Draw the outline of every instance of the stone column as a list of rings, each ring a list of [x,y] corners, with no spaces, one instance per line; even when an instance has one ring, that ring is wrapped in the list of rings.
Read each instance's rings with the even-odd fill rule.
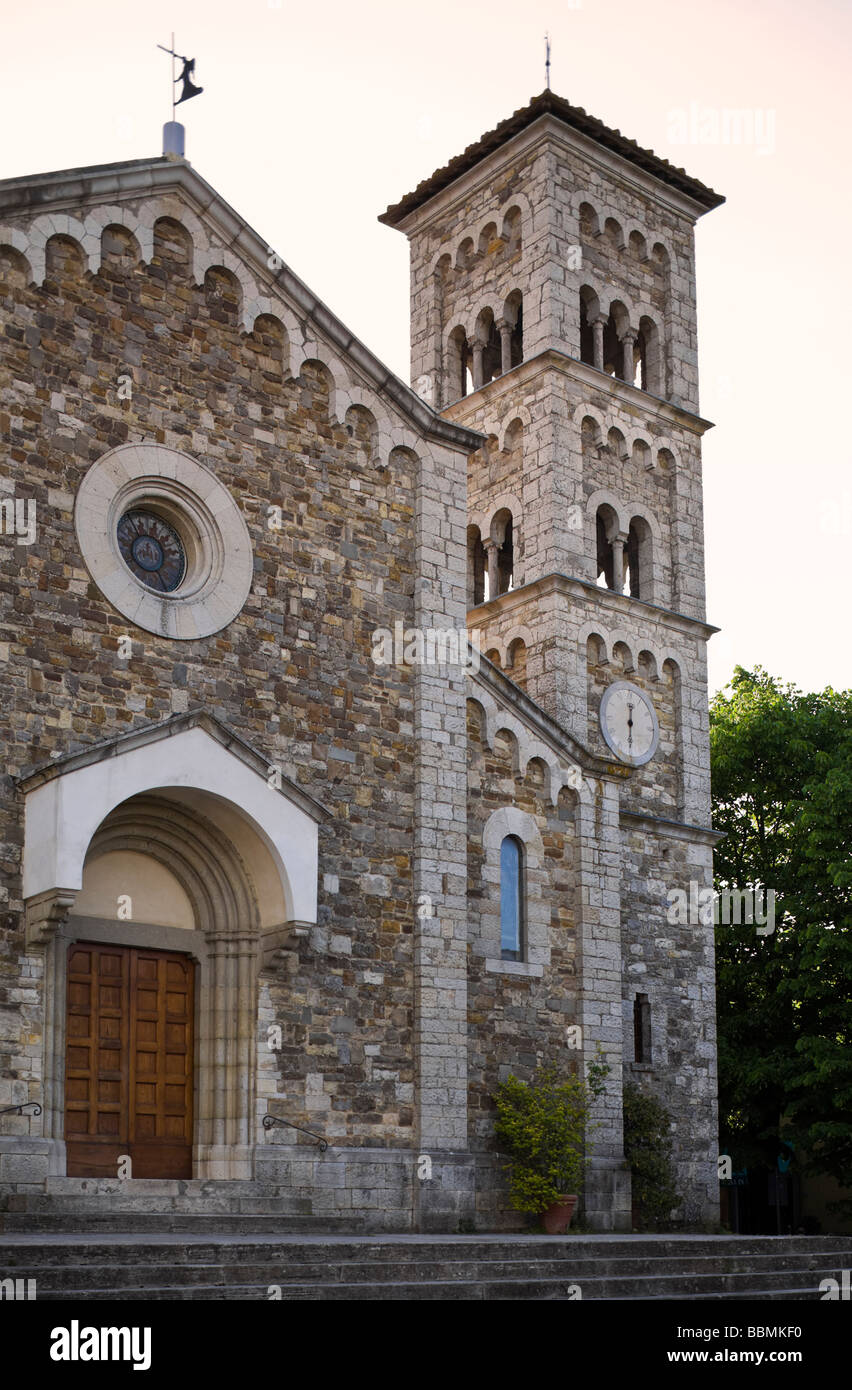
[[[613,565],[613,590],[618,593],[624,593],[624,548],[629,538],[626,533],[620,532],[612,539]]]
[[[593,364],[597,370],[604,371],[604,331],[608,320],[602,315],[593,320],[591,325],[593,334]]]
[[[501,344],[501,371],[504,375],[511,370],[511,340],[512,326],[504,319],[500,319],[497,325],[500,334]]]
[[[636,331],[628,329],[620,339],[623,350],[622,379],[633,385],[635,376],[634,355],[634,348],[638,335]]]
[[[479,389],[483,386],[484,372],[484,356],[485,344],[478,339],[474,341],[472,350],[473,354],[473,385],[475,391]]]
[[[468,1150],[467,1089],[467,854],[466,671],[448,661],[414,667],[414,716],[415,786],[413,862],[414,994],[414,1039],[416,1120],[415,1153],[431,1160],[431,1177],[423,1179],[413,1173],[413,1219],[417,1230],[457,1231],[460,1218],[471,1219],[475,1200],[475,1164]],[[416,502],[416,535],[414,621],[417,628],[466,628],[466,454],[434,444],[422,446]]]
[[[609,1066],[604,1093],[591,1107],[590,1118],[597,1126],[587,1136],[591,1157],[584,1184],[585,1219],[592,1230],[607,1231],[631,1230],[631,1174],[624,1159],[622,1107],[623,1067],[621,895],[622,861],[618,784],[602,779],[596,783],[586,776],[575,813],[577,879],[576,894],[580,1021],[585,1076],[601,1049],[601,1060]]]
[[[499,569],[498,564],[498,556],[499,548],[497,542],[492,539],[484,541],[484,548],[486,553],[488,581],[488,601],[494,599],[498,594]]]

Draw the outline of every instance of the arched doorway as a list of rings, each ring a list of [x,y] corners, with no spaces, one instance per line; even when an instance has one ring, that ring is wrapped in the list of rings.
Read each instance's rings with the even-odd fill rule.
[[[205,797],[188,806],[180,793],[134,796],[110,813],[95,832],[85,859],[82,888],[62,933],[66,946],[64,1124],[69,1176],[115,1176],[121,1155],[130,1157],[134,1177],[234,1176],[250,1167],[255,1082],[256,982],[260,917],[252,876],[232,841],[204,811]]]
[[[258,971],[293,932],[316,922],[317,822],[326,812],[302,792],[216,721],[202,714],[181,717],[51,765],[26,780],[25,890],[28,945],[44,952],[44,1130],[53,1174],[117,1176],[120,1155],[130,1155],[133,1177],[252,1178],[263,1098],[258,1099]]]

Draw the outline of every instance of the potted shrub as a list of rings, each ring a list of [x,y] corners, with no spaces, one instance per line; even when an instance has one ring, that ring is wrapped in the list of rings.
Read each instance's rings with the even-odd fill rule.
[[[588,1159],[586,1141],[589,1110],[593,1099],[602,1093],[609,1068],[598,1060],[590,1066],[588,1084],[578,1076],[565,1075],[553,1064],[542,1067],[530,1084],[510,1075],[499,1087],[494,1097],[497,1107],[495,1134],[501,1149],[511,1157],[510,1203],[514,1210],[541,1215],[546,1233],[559,1234],[567,1229],[576,1205],[583,1172]]]

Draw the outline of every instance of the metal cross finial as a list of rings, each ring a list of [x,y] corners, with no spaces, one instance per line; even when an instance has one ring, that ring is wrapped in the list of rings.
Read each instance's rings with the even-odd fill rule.
[[[550,45],[549,34],[546,33],[545,37],[546,53],[546,61],[545,65],[546,71],[546,89],[550,91],[550,69],[551,65],[550,58],[551,49]]]

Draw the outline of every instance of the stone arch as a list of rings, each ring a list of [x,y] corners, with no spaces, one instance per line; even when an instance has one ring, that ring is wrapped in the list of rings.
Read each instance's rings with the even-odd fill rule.
[[[473,390],[473,351],[464,324],[457,323],[448,331],[445,341],[444,360],[446,364],[445,376],[448,386],[449,404],[466,396]]]
[[[597,654],[603,662],[609,662],[609,644],[606,629],[597,620],[590,623],[583,623],[577,635],[577,644],[578,648],[585,644],[585,651],[589,652],[589,644],[594,638],[599,650]]]
[[[261,362],[264,358],[276,379],[276,384],[280,385],[289,375],[289,336],[283,320],[271,310],[258,313],[253,320],[250,333],[247,335],[246,346],[253,348]]]
[[[624,227],[619,217],[611,209],[605,209],[603,224],[602,235],[612,242],[615,249],[619,251],[624,249],[626,242]]]
[[[100,258],[100,239],[90,235],[87,242],[87,232],[83,223],[67,214],[54,213],[38,215],[29,226],[27,234],[31,250],[29,258],[33,271],[33,279],[38,285],[43,282],[46,272],[46,250],[48,241],[58,234],[76,242],[82,256],[88,260],[88,269],[96,272]]]
[[[190,232],[179,217],[164,213],[154,221],[152,229],[152,241],[150,261],[163,266],[170,277],[176,277],[190,284],[196,284],[194,271],[195,257],[195,246]]]
[[[285,946],[297,923],[316,922],[317,820],[325,813],[288,782],[276,789],[265,775],[262,760],[208,715],[181,716],[66,758],[21,782],[25,797],[24,891],[28,948],[45,950],[45,1135],[55,1148],[54,1171],[64,1171],[65,974],[68,946],[77,940],[178,951],[195,959],[199,967],[198,1068],[196,1079],[195,1176],[211,1178],[251,1178],[255,1145],[256,977],[263,962]],[[170,872],[191,905],[195,928],[146,925],[144,908],[123,921],[78,915],[74,911],[86,865],[107,854],[144,855]]]
[[[610,507],[618,531],[625,531],[627,526],[627,515],[623,503],[613,492],[607,489],[598,489],[587,499],[586,510],[587,517],[593,520],[602,506]]]
[[[576,409],[574,413],[574,421],[580,425],[581,439],[583,446],[598,448],[603,446],[606,428],[603,415],[592,406],[585,404]]]
[[[313,388],[320,397],[324,397],[328,415],[330,419],[337,419],[337,405],[334,375],[328,365],[321,359],[310,357],[306,357],[299,362],[298,369],[298,379],[308,384],[308,379],[305,375],[305,368],[309,369],[309,374],[315,374],[317,381]]]
[[[514,408],[504,419],[499,426],[498,437],[498,451],[516,448],[519,441],[522,445],[524,431],[529,429],[531,422],[530,411],[523,405]]]
[[[540,967],[550,963],[550,943],[549,936],[550,914],[547,891],[548,875],[542,837],[534,817],[516,807],[504,807],[492,812],[484,826],[482,834],[483,856],[482,868],[483,894],[478,933],[473,934],[472,948],[475,954],[484,955],[495,961],[501,961],[500,908],[500,851],[504,839],[508,836],[516,837],[523,847],[523,875],[525,940],[522,964],[528,967]]]
[[[626,238],[626,247],[639,262],[645,262],[648,258],[647,239],[644,231],[637,223],[628,223],[625,228]]]
[[[585,638],[586,656],[586,666],[598,666],[608,664],[609,659],[607,653],[606,638],[598,631],[590,631]]]
[[[580,235],[589,238],[598,238],[601,234],[601,219],[596,207],[586,192],[580,192],[573,198],[575,214],[579,223]]]
[[[502,367],[501,348],[501,340],[498,324],[500,309],[499,301],[494,301],[497,311],[488,301],[479,311],[472,335],[474,362],[474,390],[489,383],[501,374]]]
[[[491,249],[499,249],[496,245],[500,240],[497,225],[492,215],[481,227],[477,236],[477,252],[480,257],[486,256]]]
[[[668,473],[672,479],[675,475],[679,466],[677,451],[671,445],[667,444],[656,448],[655,465]]]
[[[256,1044],[256,982],[261,925],[256,894],[248,869],[230,839],[195,806],[187,807],[175,796],[142,795],[129,798],[113,810],[95,831],[85,862],[110,853],[137,853],[166,867],[191,901],[197,927],[179,943],[198,966],[194,1092],[193,1175],[202,1178],[251,1177],[255,1136]],[[143,943],[153,949],[174,946],[173,934],[144,926],[144,913],[134,929],[112,922],[101,926],[113,945]],[[98,931],[90,918],[71,915],[61,938],[64,948]],[[54,1076],[54,1088],[59,1091],[62,1077]],[[61,1104],[57,1093],[53,1106]]]
[[[133,229],[120,222],[111,221],[104,224],[101,233],[101,257],[99,265],[100,272],[109,258],[119,256],[121,265],[129,271],[143,259],[139,241]],[[118,246],[122,248],[119,253]]]
[[[344,418],[344,424],[350,436],[359,440],[367,447],[369,460],[374,461],[376,456],[378,439],[378,427],[375,415],[369,408],[359,403],[348,405],[345,411]]]
[[[524,362],[523,319],[523,295],[521,289],[515,288],[506,295],[502,307],[501,313],[503,323],[507,326],[509,335],[509,357],[508,370]]]
[[[620,663],[623,674],[630,674],[635,668],[635,661],[633,644],[634,639],[622,630],[611,634],[611,659],[613,663]]]
[[[484,602],[486,559],[481,527],[473,522],[467,526],[466,538],[467,544],[467,608],[477,607]]]
[[[466,270],[472,266],[475,258],[475,243],[471,234],[467,231],[456,244],[454,259],[455,269]]]
[[[663,338],[657,314],[642,310],[638,319],[637,351],[639,359],[641,375],[640,379],[641,389],[657,396],[662,396],[665,390],[664,367]]]
[[[32,272],[30,264],[25,254],[3,239],[3,232],[0,228],[0,259],[3,263],[2,270],[2,277],[5,282],[3,292],[15,287],[24,288],[32,282]]]
[[[505,539],[505,523],[508,515],[512,520],[514,528],[518,529],[522,509],[520,501],[516,494],[508,492],[502,492],[491,499],[487,509],[483,512],[483,516],[488,518],[487,524],[483,526],[483,539],[490,538],[495,540],[499,543]]]
[[[615,425],[610,427],[607,433],[607,445],[615,457],[623,461],[627,461],[630,456],[630,452],[625,435],[619,426]]]
[[[637,668],[640,675],[651,681],[656,681],[659,677],[659,668],[656,653],[649,647],[644,647],[638,651],[637,664]]]
[[[26,263],[26,274],[28,284],[35,279],[32,262],[30,242],[26,235],[18,228],[0,225],[0,251],[7,247]]]
[[[507,746],[512,769],[514,774],[522,774],[525,766],[522,743],[522,730],[516,727],[515,723],[507,720],[501,720],[493,732],[491,745],[494,752],[498,752],[498,741],[503,740]]]
[[[245,332],[251,331],[251,314],[248,306],[258,297],[258,287],[243,261],[231,251],[222,247],[214,247],[196,248],[195,273],[198,282],[204,283],[209,272],[215,270],[228,273],[239,286],[238,299],[240,320]]]
[[[510,254],[523,249],[524,233],[524,225],[532,232],[533,214],[529,203],[525,196],[519,193],[513,193],[509,206],[502,215],[501,236],[505,240],[507,248]]]
[[[533,635],[529,627],[524,624],[513,625],[509,630],[505,638],[507,653],[513,644],[518,641],[523,642],[526,647],[530,648],[534,643]]]
[[[644,509],[633,507],[629,525],[625,554],[631,596],[639,598],[646,602],[654,602],[660,600],[659,587],[660,569],[657,538],[653,532]]]
[[[140,221],[150,222],[156,235],[158,221],[164,219],[179,226],[188,242],[188,272],[194,283],[202,281],[205,266],[197,267],[196,257],[207,252],[209,244],[208,230],[197,216],[178,198],[172,195],[164,195],[144,202],[140,210]]]
[[[68,271],[73,278],[83,277],[86,273],[86,257],[81,242],[59,231],[47,239],[44,250],[44,265],[45,279],[52,279],[60,261],[70,259],[72,263]]]
[[[653,445],[647,434],[639,429],[628,433],[626,437],[626,444],[635,465],[647,470],[654,469],[654,460]]]
[[[153,256],[154,240],[154,227],[143,219],[132,214],[126,206],[118,205],[109,205],[96,207],[87,213],[84,220],[85,234],[84,247],[87,251],[93,251],[96,244],[100,253],[102,249],[103,233],[111,226],[117,226],[122,228],[133,237],[138,249],[139,259],[148,264]]]

